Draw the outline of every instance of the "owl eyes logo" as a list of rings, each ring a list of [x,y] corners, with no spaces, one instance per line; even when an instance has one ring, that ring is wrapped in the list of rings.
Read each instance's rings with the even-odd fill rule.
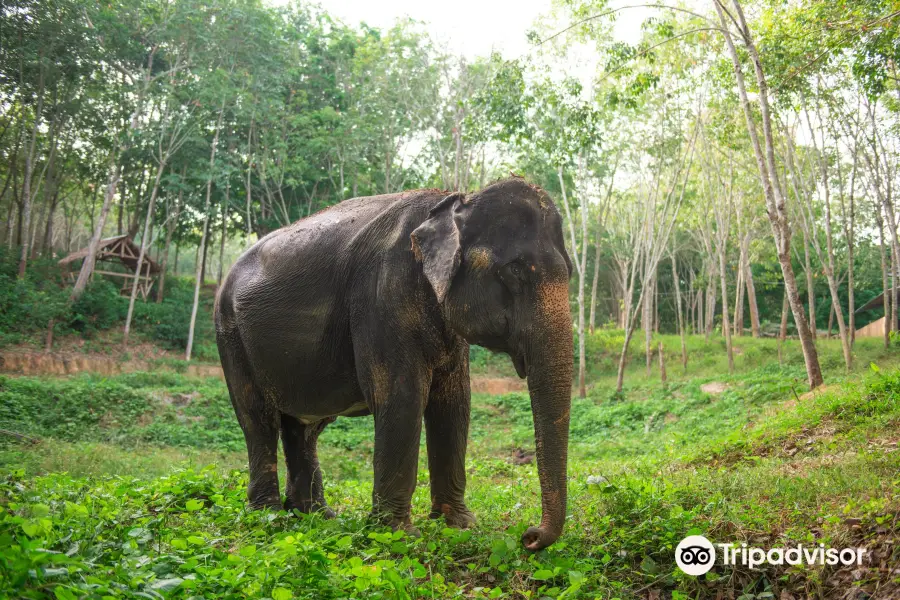
[[[702,536],[695,535],[687,537],[678,544],[675,553],[676,563],[680,569],[688,575],[697,576],[707,573],[712,567],[715,561],[715,551],[713,545],[709,540]]]
[[[710,551],[704,547],[698,546],[690,546],[682,549],[680,557],[682,562],[687,565],[705,565],[711,560]]]

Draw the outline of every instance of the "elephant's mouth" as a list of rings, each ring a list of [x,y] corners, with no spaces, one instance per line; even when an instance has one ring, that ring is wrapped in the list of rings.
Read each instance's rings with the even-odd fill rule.
[[[521,379],[525,379],[527,375],[527,362],[524,353],[519,353],[515,354],[511,354],[511,358],[515,367],[517,373]]]

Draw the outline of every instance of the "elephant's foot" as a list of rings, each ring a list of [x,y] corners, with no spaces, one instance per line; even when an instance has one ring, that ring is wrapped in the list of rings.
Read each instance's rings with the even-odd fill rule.
[[[429,517],[433,519],[444,517],[449,527],[464,529],[468,528],[476,524],[476,517],[464,504],[460,503],[434,503],[432,507]]]
[[[250,498],[249,503],[250,510],[262,510],[269,509],[278,511],[282,510],[282,504],[280,500],[277,496],[267,496],[263,497]]]
[[[421,537],[421,533],[419,529],[412,524],[408,517],[403,519],[392,519],[388,524],[392,529],[394,531],[402,530],[407,536],[415,538]]]
[[[421,537],[421,533],[419,529],[412,524],[409,514],[403,517],[397,517],[390,514],[380,513],[374,511],[370,514],[371,518],[380,523],[388,526],[394,531],[403,531],[407,536],[417,538]]]
[[[300,500],[296,501],[288,497],[284,503],[284,509],[288,511],[296,510],[302,513],[307,514],[316,513],[326,519],[332,519],[336,517],[336,513],[323,501],[307,500]]]
[[[282,510],[282,502],[278,491],[277,482],[273,484],[267,481],[259,483],[251,482],[248,487],[248,494],[249,506],[251,510],[264,510],[262,509]]]

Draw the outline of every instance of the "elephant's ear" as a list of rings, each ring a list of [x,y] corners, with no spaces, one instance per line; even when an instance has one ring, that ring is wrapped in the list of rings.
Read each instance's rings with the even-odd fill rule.
[[[461,193],[454,193],[444,198],[430,211],[428,219],[412,232],[411,237],[413,251],[417,259],[421,261],[424,273],[436,294],[438,302],[442,303],[445,298],[451,282],[461,263],[460,234],[454,218],[454,207],[466,197]]]

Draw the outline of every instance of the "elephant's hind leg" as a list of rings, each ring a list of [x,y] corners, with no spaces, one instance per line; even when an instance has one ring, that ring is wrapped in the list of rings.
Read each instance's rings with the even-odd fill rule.
[[[336,419],[332,417],[307,425],[288,415],[281,414],[281,431],[284,453],[287,465],[286,501],[283,507],[287,510],[296,509],[304,513],[321,512],[327,519],[335,516],[334,512],[328,507],[324,497],[322,475],[317,456],[317,440],[319,435],[329,423]]]
[[[277,467],[278,414],[267,407],[265,400],[255,386],[242,348],[224,344],[220,340],[219,350],[231,399],[247,445],[250,475],[248,494],[250,507],[254,509],[268,508],[281,509]]]

